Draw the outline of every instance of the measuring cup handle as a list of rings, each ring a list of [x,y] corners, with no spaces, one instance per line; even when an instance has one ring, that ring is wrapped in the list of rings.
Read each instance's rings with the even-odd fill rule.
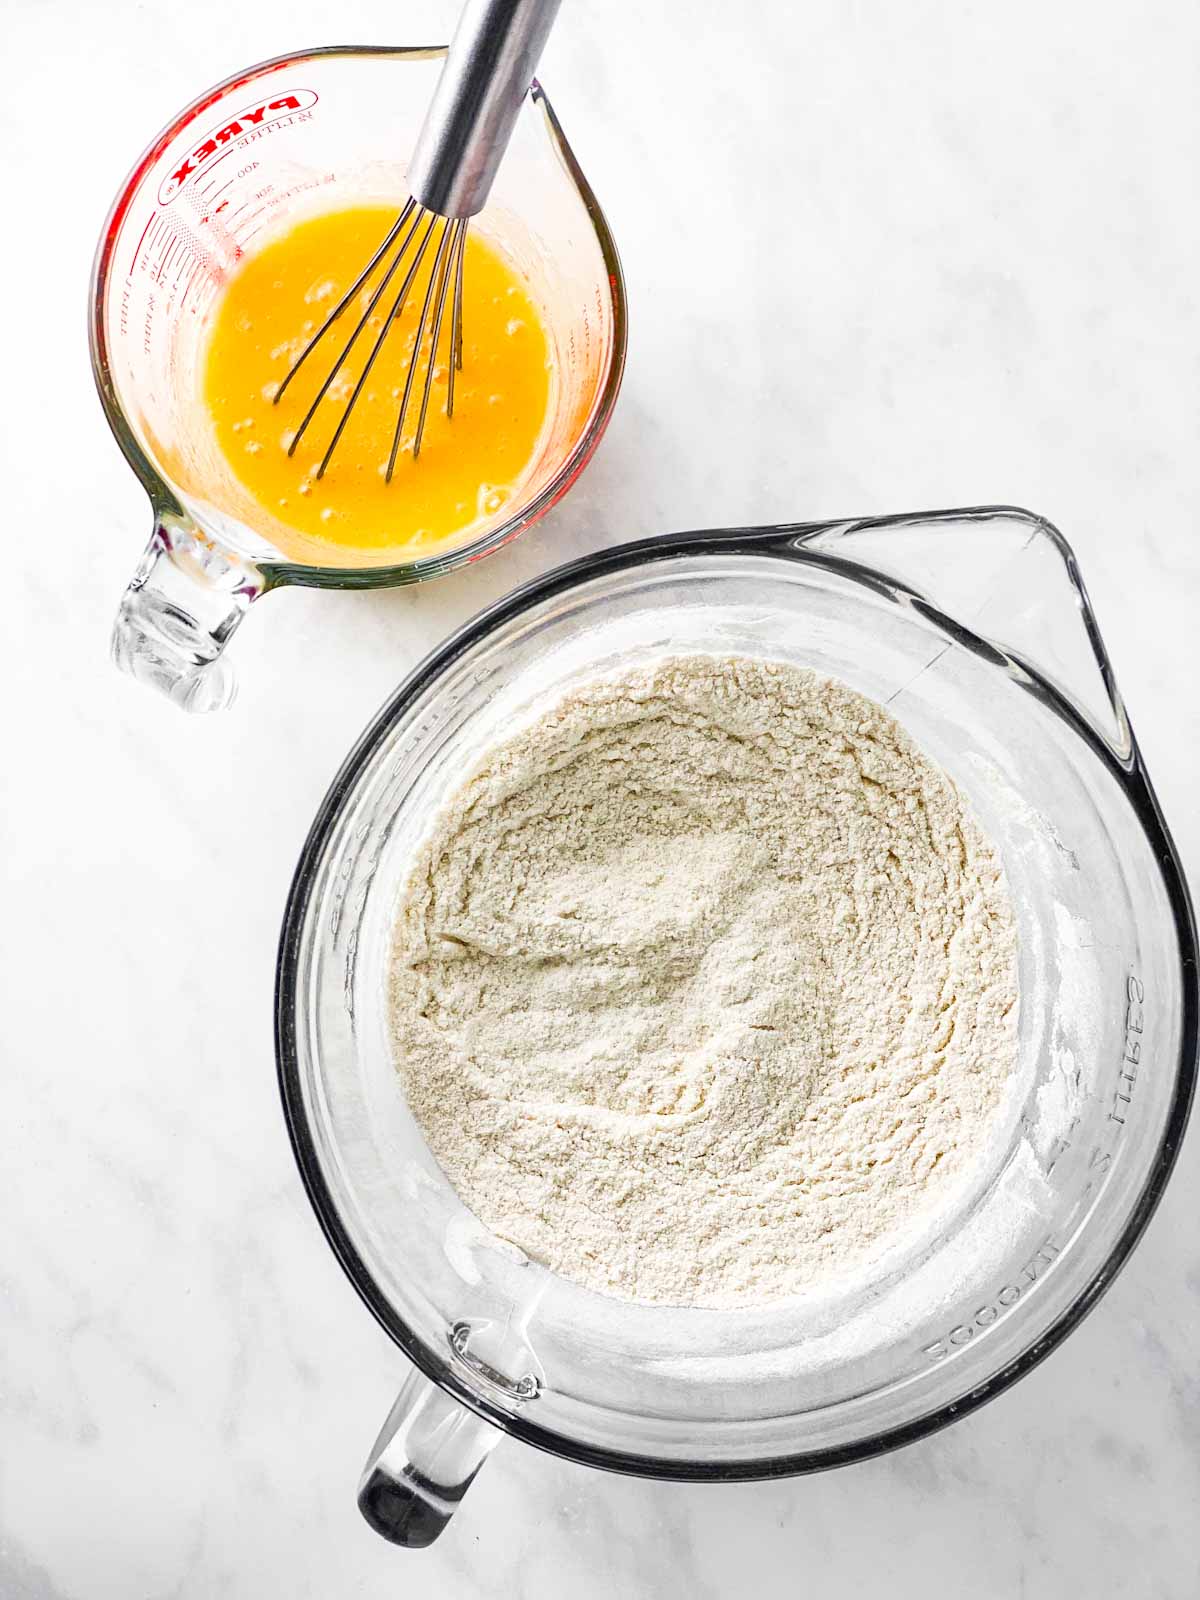
[[[222,550],[183,516],[165,514],[158,516],[152,538],[119,607],[112,635],[112,656],[118,666],[142,682],[155,686],[181,708],[198,713],[223,709],[233,701],[236,686],[233,671],[220,655],[253,600],[265,590],[264,580],[253,564]]]
[[[404,1383],[367,1461],[356,1498],[360,1511],[374,1530],[393,1543],[410,1548],[425,1548],[439,1536],[502,1433],[444,1393],[414,1368]]]

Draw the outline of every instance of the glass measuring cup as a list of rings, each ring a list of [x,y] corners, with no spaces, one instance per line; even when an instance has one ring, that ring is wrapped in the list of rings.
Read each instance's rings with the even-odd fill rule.
[[[919,1438],[999,1393],[1055,1346],[1102,1294],[1140,1235],[1168,1178],[1188,1114],[1197,1066],[1196,938],[1189,898],[1069,547],[1051,525],[1025,512],[999,509],[677,535],[608,550],[542,577],[468,624],[403,685],[348,758],[319,813],[298,867],[282,933],[277,983],[277,1045],[284,1109],[303,1178],[326,1235],[364,1302],[415,1365],[367,1462],[359,1504],[376,1529],[399,1544],[428,1544],[504,1433],[580,1462],[625,1472],[682,1479],[742,1479],[804,1472],[849,1462]],[[1002,855],[1018,912],[1022,993],[1018,1069],[1000,1135],[974,1187],[936,1228],[881,1259],[873,1273],[756,1310],[724,1312],[629,1304],[574,1286],[504,1246],[470,1217],[433,1161],[405,1104],[386,1040],[384,965],[396,893],[426,820],[471,756],[532,702],[595,672],[677,650],[726,651],[791,660],[835,675],[888,707],[961,786]]]
[[[404,166],[438,75],[444,50],[338,47],[279,57],[235,75],[195,101],[158,136],[124,184],[105,223],[93,271],[90,331],[94,373],[108,423],[151,501],[155,524],[150,543],[120,606],[112,641],[117,664],[190,710],[207,711],[229,704],[235,680],[221,653],[253,600],[288,583],[328,588],[369,588],[422,581],[497,549],[546,512],[568,489],[600,441],[619,388],[626,344],[625,300],[619,260],[608,227],[539,84],[527,96],[488,205],[473,224],[520,268],[545,319],[552,355],[550,408],[534,456],[510,502],[431,554],[382,566],[343,550],[333,566],[292,560],[251,524],[245,495],[222,458],[199,406],[197,368],[214,303],[230,273],[287,219],[342,203],[380,199],[398,204],[408,192]],[[398,505],[398,545],[406,533]]]

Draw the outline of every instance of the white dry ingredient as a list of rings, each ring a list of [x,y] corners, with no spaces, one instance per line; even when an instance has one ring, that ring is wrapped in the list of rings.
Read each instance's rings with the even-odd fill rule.
[[[438,814],[400,899],[390,980],[392,1040],[408,1101],[438,1161],[466,1205],[493,1231],[570,1280],[628,1299],[699,1306],[749,1306],[792,1294],[890,1244],[970,1168],[1015,1065],[1015,925],[998,858],[955,787],[878,704],[819,674],[768,660],[687,655],[589,682],[491,750]]]

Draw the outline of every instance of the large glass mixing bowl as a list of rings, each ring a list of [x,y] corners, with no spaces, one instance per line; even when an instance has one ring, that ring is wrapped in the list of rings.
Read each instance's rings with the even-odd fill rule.
[[[1195,934],[1185,883],[1151,789],[1070,550],[1054,527],[1024,511],[988,509],[840,523],[683,534],[608,550],[548,574],[469,623],[410,676],[352,752],[319,812],[298,868],[282,934],[277,993],[278,1054],[285,1112],[303,1177],[325,1232],[364,1302],[416,1365],[368,1461],[359,1503],[376,1528],[401,1544],[433,1539],[502,1432],[581,1462],[632,1473],[691,1479],[746,1479],[830,1467],[915,1439],[997,1394],[1045,1355],[1099,1298],[1146,1225],[1174,1160],[1194,1085],[1197,1045]],[[814,666],[886,705],[962,787],[1002,855],[1019,915],[1021,984],[1020,1065],[1004,1126],[977,1181],[940,1225],[880,1258],[875,1270],[758,1310],[713,1311],[630,1304],[571,1285],[492,1237],[465,1209],[431,1157],[406,1106],[386,1042],[383,981],[394,900],[424,823],[473,755],[535,700],[605,668],[679,650],[739,652]]]

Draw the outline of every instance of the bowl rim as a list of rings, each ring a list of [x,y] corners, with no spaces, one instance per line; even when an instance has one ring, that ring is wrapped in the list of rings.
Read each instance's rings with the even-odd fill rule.
[[[382,1327],[425,1376],[477,1415],[532,1446],[575,1462],[623,1474],[681,1481],[741,1481],[793,1476],[861,1461],[922,1439],[1000,1395],[1048,1356],[1097,1304],[1129,1257],[1156,1209],[1177,1158],[1193,1099],[1200,1051],[1200,994],[1195,919],[1183,869],[1130,729],[1128,759],[1121,759],[1089,722],[1037,668],[1012,656],[1035,688],[1089,745],[1123,790],[1155,854],[1174,922],[1182,981],[1181,1035],[1172,1097],[1161,1140],[1138,1197],[1105,1260],[1073,1300],[1027,1348],[982,1382],[914,1419],[848,1443],[741,1461],[685,1460],[593,1446],[537,1423],[528,1412],[501,1410],[467,1387],[449,1359],[429,1349],[381,1295],[343,1224],[319,1162],[304,1110],[295,1022],[303,935],[312,889],[344,804],[392,727],[421,693],[472,646],[524,611],[601,575],[692,554],[782,555],[835,570],[920,602],[933,620],[951,623],[960,642],[996,655],[996,647],[941,613],[926,597],[847,558],[804,548],[821,533],[1003,517],[1028,522],[1054,541],[1079,592],[1086,627],[1106,686],[1115,699],[1115,680],[1069,543],[1051,522],[1019,507],[995,505],[933,512],[681,532],[619,544],[571,561],[527,582],[466,622],[411,671],[354,744],[319,807],[295,870],[282,923],[276,973],[275,1032],[278,1078],[285,1121],[303,1185],[326,1238],[358,1294]]]

